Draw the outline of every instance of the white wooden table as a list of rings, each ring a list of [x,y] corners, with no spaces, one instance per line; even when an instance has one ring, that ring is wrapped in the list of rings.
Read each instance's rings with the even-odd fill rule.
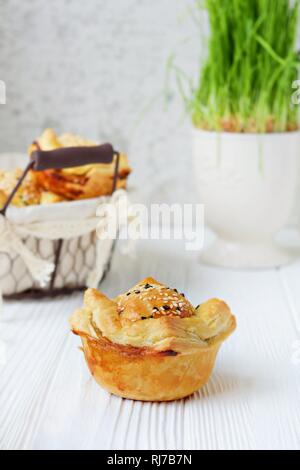
[[[129,259],[117,249],[111,270],[101,289],[110,296],[127,289],[144,277],[150,275],[185,292],[188,298],[196,304],[213,296],[224,298],[237,316],[238,328],[221,349],[212,378],[203,389],[190,398],[167,404],[156,404],[135,402],[110,395],[99,387],[90,376],[82,354],[78,349],[80,339],[70,333],[67,320],[72,311],[81,304],[82,294],[76,294],[55,300],[11,302],[5,304],[1,319],[1,340],[7,344],[7,363],[0,368],[0,447],[8,449],[295,449],[300,447],[300,260],[282,269],[261,271],[237,271],[202,266],[193,253],[185,252],[181,242],[144,241],[137,244],[136,259]]]

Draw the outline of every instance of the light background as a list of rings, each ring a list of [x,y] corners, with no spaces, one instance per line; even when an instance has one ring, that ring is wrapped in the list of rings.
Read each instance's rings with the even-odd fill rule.
[[[189,13],[194,4],[192,0],[42,0],[0,0],[0,78],[6,82],[7,92],[7,104],[0,106],[0,151],[25,151],[28,145],[48,125],[58,131],[75,132],[87,137],[113,142],[117,148],[124,150],[128,153],[134,172],[130,180],[130,187],[137,198],[143,201],[188,202],[194,200],[195,190],[192,178],[190,124],[189,119],[184,116],[183,104],[176,90],[174,76],[170,87],[175,94],[169,93],[169,106],[165,104],[165,89],[167,62],[171,54],[175,54],[175,60],[189,77],[197,79],[203,38],[206,34],[206,20],[203,13],[201,27]]]

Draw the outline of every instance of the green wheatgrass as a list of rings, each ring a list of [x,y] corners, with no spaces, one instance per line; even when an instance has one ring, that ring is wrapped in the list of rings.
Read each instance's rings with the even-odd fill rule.
[[[200,75],[198,86],[192,92],[192,97],[186,101],[195,126],[204,129],[237,132],[278,132],[297,129],[299,125],[297,106],[291,104],[292,84],[298,77],[299,55],[295,49],[297,36],[298,22],[299,0],[290,1],[286,0],[205,0],[203,3],[208,13],[210,28],[210,36],[208,42],[208,54]]]

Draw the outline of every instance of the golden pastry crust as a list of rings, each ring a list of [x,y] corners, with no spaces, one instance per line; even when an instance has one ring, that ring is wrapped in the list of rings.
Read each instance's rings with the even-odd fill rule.
[[[81,336],[86,359],[90,369],[97,382],[113,393],[124,397],[149,401],[171,400],[189,395],[202,386],[208,379],[213,368],[216,355],[221,343],[235,330],[236,322],[229,308],[223,301],[212,299],[195,309],[176,289],[170,289],[151,278],[146,278],[124,294],[112,300],[94,289],[87,289],[84,298],[84,307],[74,312],[70,320],[72,331]]]
[[[45,151],[53,150],[61,147],[62,146],[58,139],[57,135],[56,134],[53,129],[45,129],[39,138],[37,139],[29,146],[28,151],[29,156],[33,151],[41,149]]]
[[[85,357],[91,373],[99,385],[114,394],[126,398],[143,401],[170,401],[182,398],[192,394],[204,385],[208,380],[212,372],[220,344],[185,355],[175,355],[173,351],[167,351],[157,352],[150,349],[133,348],[128,346],[117,346],[102,338],[96,340],[93,336],[81,335]]]
[[[59,195],[49,191],[42,191],[41,193],[40,204],[47,205],[56,203],[66,201],[66,199]]]
[[[12,200],[12,204],[18,207],[23,207],[23,206],[39,204],[40,202],[41,192],[35,183],[35,181],[31,174],[28,174]],[[23,172],[24,171],[18,168],[11,171],[0,171],[0,190],[4,196],[6,200],[16,185]]]
[[[110,194],[112,191],[116,156],[114,160],[111,164],[100,164],[86,165],[79,167],[60,170],[47,170],[40,172],[33,172],[35,176],[37,183],[43,190],[53,192],[69,200],[91,198]],[[29,148],[29,154],[39,148],[42,150],[52,150],[63,147],[94,146],[98,143],[71,134],[64,134],[57,136],[52,129],[47,129],[43,133]],[[117,184],[118,189],[126,187],[126,179],[131,171],[126,155],[120,154],[119,168]]]

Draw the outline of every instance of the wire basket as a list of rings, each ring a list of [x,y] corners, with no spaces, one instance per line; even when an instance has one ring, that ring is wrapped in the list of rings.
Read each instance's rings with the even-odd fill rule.
[[[22,237],[21,241],[32,253],[40,259],[49,261],[54,264],[54,268],[46,284],[41,286],[38,280],[34,278],[23,259],[15,252],[2,252],[0,245],[0,282],[2,293],[5,298],[15,298],[53,296],[84,289],[87,285],[87,280],[90,274],[95,268],[95,262],[99,248],[102,252],[101,259],[101,266],[97,267],[100,273],[99,282],[103,279],[109,268],[115,242],[111,240],[99,240],[94,229],[89,233],[69,239],[43,239],[32,236]],[[65,148],[49,151],[38,150],[32,153],[29,162],[17,184],[9,196],[4,206],[0,212],[1,216],[7,217],[7,210],[16,193],[30,170],[40,171],[48,169],[60,169],[80,166],[88,164],[104,163],[111,164],[115,158],[115,164],[111,195],[116,191],[120,156],[109,143],[92,147]],[[64,204],[73,204],[71,201]]]

